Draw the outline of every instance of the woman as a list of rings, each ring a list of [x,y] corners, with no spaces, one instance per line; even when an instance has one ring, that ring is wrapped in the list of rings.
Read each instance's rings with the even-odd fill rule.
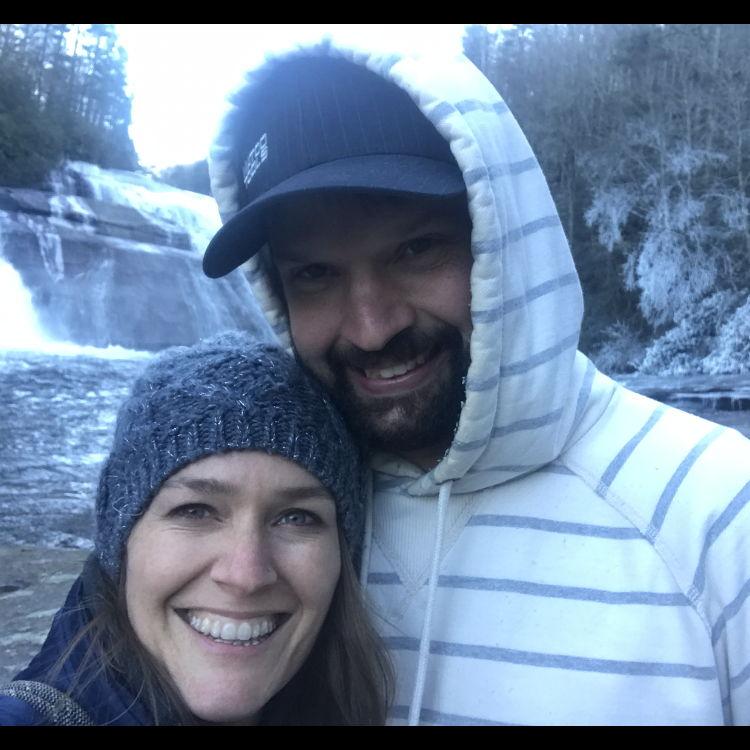
[[[350,557],[357,554],[362,533],[363,473],[359,455],[341,419],[319,387],[280,348],[255,344],[243,334],[227,334],[194,347],[169,350],[150,363],[119,412],[113,448],[101,474],[96,504],[97,529],[95,549],[61,609],[39,654],[0,694],[0,724],[87,724],[104,725],[202,724],[384,724],[391,679],[387,657],[366,618]]]

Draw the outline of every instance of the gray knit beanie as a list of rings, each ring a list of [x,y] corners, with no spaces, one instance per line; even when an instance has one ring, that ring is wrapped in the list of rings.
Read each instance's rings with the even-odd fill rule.
[[[353,554],[357,552],[363,531],[364,471],[361,456],[342,419],[321,387],[293,358],[276,345],[260,343],[246,334],[233,331],[191,347],[174,347],[155,357],[135,383],[118,416],[113,447],[101,473],[96,504],[97,532],[95,550],[102,567],[114,582],[118,580],[125,546],[132,529],[166,479],[181,468],[205,456],[235,450],[258,450],[290,459],[314,475],[331,494],[336,502],[338,522]]]

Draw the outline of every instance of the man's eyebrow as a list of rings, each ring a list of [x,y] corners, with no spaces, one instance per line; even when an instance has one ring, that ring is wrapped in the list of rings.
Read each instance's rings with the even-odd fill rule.
[[[448,227],[462,231],[471,225],[469,220],[458,226],[456,222],[448,224],[451,219],[442,213],[436,213],[433,208],[425,208],[417,213],[394,219],[391,230],[406,235],[412,235],[424,231],[429,231],[434,228],[443,229]],[[298,241],[286,242],[281,248],[274,245],[271,249],[271,258],[274,263],[281,263],[302,264],[310,262],[308,249],[303,238]]]
[[[429,231],[432,227],[438,227],[442,229],[448,227],[454,230],[458,229],[463,230],[470,225],[469,219],[464,223],[457,220],[457,218],[445,213],[436,213],[433,208],[426,208],[416,214],[405,218],[400,228],[404,233],[409,234],[425,230]]]
[[[187,477],[171,477],[164,483],[163,487],[175,489],[187,489],[196,494],[207,495],[231,495],[239,493],[239,488],[234,484],[215,478]]]
[[[301,242],[299,247],[287,245],[284,249],[280,250],[273,248],[271,252],[271,257],[273,262],[303,263],[308,260],[305,247],[304,247]]]

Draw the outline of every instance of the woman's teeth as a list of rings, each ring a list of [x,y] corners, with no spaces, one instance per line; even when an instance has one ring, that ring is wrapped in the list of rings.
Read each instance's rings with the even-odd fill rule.
[[[187,621],[193,629],[220,642],[240,643],[244,645],[255,645],[266,638],[276,629],[278,620],[274,617],[267,616],[245,620],[238,620],[212,615],[204,615],[193,612],[187,612]]]
[[[404,374],[425,363],[428,358],[428,353],[424,353],[413,359],[406,362],[389,367],[377,370],[373,369],[365,369],[365,376],[370,379],[390,379]]]

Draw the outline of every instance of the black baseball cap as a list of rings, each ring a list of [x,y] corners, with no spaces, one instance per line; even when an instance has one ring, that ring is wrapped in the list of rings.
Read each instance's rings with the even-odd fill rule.
[[[205,275],[216,278],[227,274],[258,252],[266,241],[263,213],[272,202],[311,191],[349,191],[445,198],[462,194],[466,190],[462,175],[449,146],[405,91],[364,67],[338,57],[297,57],[276,63],[263,79],[245,87],[235,98],[236,109],[229,128],[233,164],[240,189],[240,210],[214,235],[203,257]]]

